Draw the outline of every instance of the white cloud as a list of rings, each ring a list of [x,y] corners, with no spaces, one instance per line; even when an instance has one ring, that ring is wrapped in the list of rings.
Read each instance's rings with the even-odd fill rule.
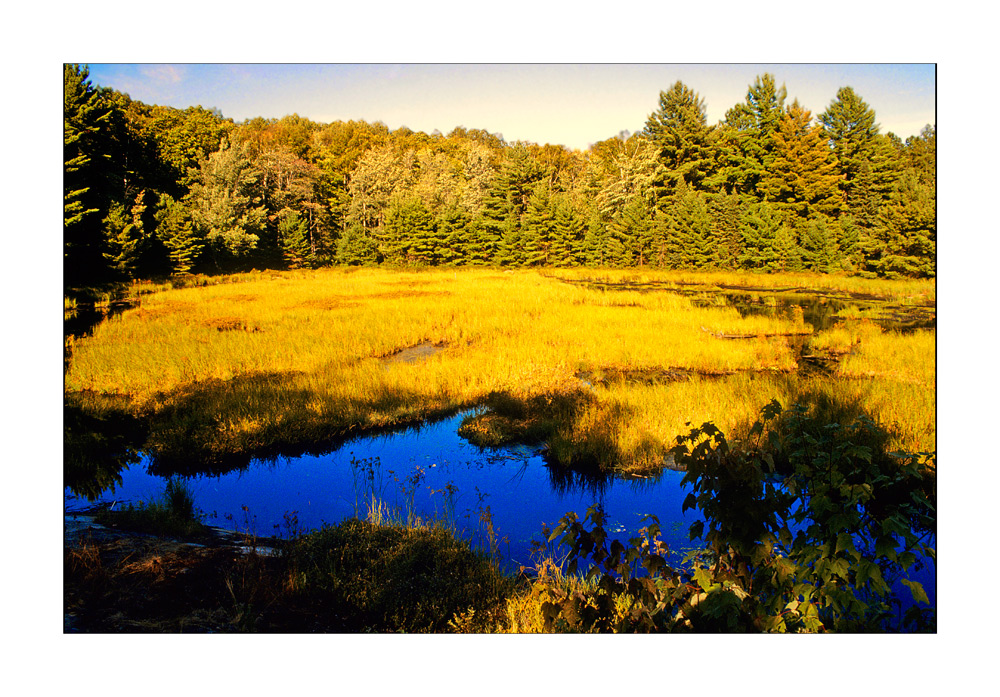
[[[140,72],[145,79],[163,84],[176,84],[182,81],[184,76],[184,69],[180,67],[172,65],[149,65],[140,67]]]

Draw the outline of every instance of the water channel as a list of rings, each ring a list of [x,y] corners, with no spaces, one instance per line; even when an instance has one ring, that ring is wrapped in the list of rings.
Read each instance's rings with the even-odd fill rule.
[[[688,490],[680,485],[684,473],[666,470],[656,478],[623,478],[587,479],[548,466],[540,448],[524,446],[496,450],[480,449],[461,438],[457,432],[463,418],[473,412],[462,412],[440,421],[396,433],[356,438],[325,454],[251,461],[248,467],[220,475],[198,475],[184,478],[207,524],[267,536],[316,529],[352,516],[366,517],[368,510],[366,497],[374,491],[397,519],[446,520],[477,548],[490,549],[491,542],[509,570],[533,566],[539,545],[544,542],[543,525],[553,527],[570,510],[582,518],[591,505],[601,503],[606,513],[606,529],[623,542],[637,534],[647,514],[659,517],[663,540],[678,557],[693,547],[687,536],[690,524],[699,518],[697,512],[680,510]],[[64,488],[65,511],[69,515],[93,508],[97,504],[121,506],[159,499],[164,491],[167,478],[149,473],[151,460],[144,454],[138,462],[121,470],[119,483],[91,499]],[[748,294],[726,298],[742,312],[788,312],[796,305],[818,332],[830,327],[844,303],[823,298],[795,298],[777,303]],[[922,582],[932,604],[936,605],[936,576],[933,562],[910,577]],[[933,326],[933,313],[916,319],[916,326]],[[899,597],[908,602],[909,591],[897,584]],[[550,544],[548,554],[565,553]]]

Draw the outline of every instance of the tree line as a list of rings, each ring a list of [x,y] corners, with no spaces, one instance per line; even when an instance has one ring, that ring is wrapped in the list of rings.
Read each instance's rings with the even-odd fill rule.
[[[851,87],[843,87],[816,118],[767,73],[750,85],[744,101],[733,106],[718,125],[708,126],[704,99],[680,81],[661,94],[641,133],[621,133],[581,151],[557,145],[505,141],[501,135],[460,127],[443,136],[359,121],[317,123],[294,114],[280,119],[252,118],[236,124],[215,109],[149,106],[113,89],[92,85],[86,66],[64,65],[64,213],[65,281],[72,286],[143,277],[257,269],[372,264],[542,266],[589,266],[837,272],[882,277],[934,277],[936,252],[936,129],[930,125],[905,141],[880,129],[874,112]]]

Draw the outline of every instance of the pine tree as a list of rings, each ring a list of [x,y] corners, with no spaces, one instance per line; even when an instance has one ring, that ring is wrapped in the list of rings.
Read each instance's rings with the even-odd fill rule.
[[[772,165],[775,154],[775,136],[783,111],[784,100],[787,95],[785,87],[777,88],[774,77],[769,73],[758,77],[748,89],[745,101],[728,110],[719,137],[719,145],[725,151],[719,154],[724,163],[713,183],[731,191],[748,194],[759,199],[764,198],[758,187]]]
[[[512,215],[511,208],[508,202],[506,188],[501,180],[497,180],[490,188],[484,199],[482,208],[473,225],[473,232],[474,242],[469,255],[469,263],[476,265],[488,264],[497,261],[504,232],[507,226],[507,220]]]
[[[903,276],[920,277],[934,277],[936,273],[936,204],[931,188],[920,182],[918,175],[911,171],[902,177],[894,190],[891,200],[881,211],[878,223],[873,232],[882,250],[877,259],[870,260],[870,267],[880,275],[890,278]]]
[[[190,212],[185,205],[175,200],[170,195],[162,195],[155,214],[156,234],[163,245],[167,248],[174,276],[188,274],[197,264],[205,243],[203,236],[199,234],[191,218]]]
[[[464,265],[469,263],[473,255],[474,239],[474,231],[469,215],[455,205],[442,211],[438,216],[436,222],[439,237],[442,241],[440,249],[440,260],[442,264],[455,265]]]
[[[377,264],[383,260],[379,250],[377,241],[375,241],[359,220],[350,224],[338,241],[337,245],[336,258],[338,263],[352,266]]]
[[[833,269],[836,263],[838,252],[832,232],[824,219],[819,217],[810,219],[803,224],[801,236],[802,262],[807,269],[823,273],[827,273]]]
[[[553,242],[550,252],[553,266],[571,266],[585,262],[584,247],[584,233],[585,227],[583,218],[577,214],[568,198],[564,195],[556,199],[554,217],[554,233]]]
[[[421,199],[413,196],[394,200],[386,214],[383,228],[384,244],[383,254],[389,262],[436,265],[441,261],[441,248],[442,244],[434,218]]]
[[[591,211],[584,238],[582,252],[585,264],[590,267],[602,267],[606,265],[607,226],[599,211],[594,206]]]
[[[691,190],[682,184],[671,198],[667,214],[669,221],[666,236],[667,256],[671,266],[676,268],[699,269],[715,266],[717,246],[713,233],[713,221],[708,209],[707,201],[702,193]]]
[[[109,212],[103,221],[105,242],[103,254],[110,268],[121,278],[136,278],[139,274],[142,257],[150,251],[153,238],[144,230],[143,215],[146,209],[145,200],[146,193],[143,189],[135,199],[129,210],[123,204],[113,203]]]
[[[744,204],[740,195],[734,192],[713,194],[709,198],[709,208],[713,222],[713,235],[717,243],[717,263],[722,268],[733,269],[737,268],[739,259],[743,251],[743,241],[740,229],[740,220],[744,210]]]
[[[660,197],[672,194],[679,180],[696,189],[701,189],[705,180],[711,173],[714,161],[714,154],[711,139],[711,130],[708,126],[704,99],[678,80],[667,92],[660,91],[659,108],[648,117],[643,134],[656,148],[658,159],[662,167],[657,178],[657,190]]]
[[[743,237],[743,252],[739,260],[741,267],[757,271],[776,271],[782,264],[782,259],[777,246],[779,233],[785,226],[781,215],[774,207],[765,202],[760,202],[747,208],[740,221],[740,230]],[[790,253],[787,231],[782,244],[785,254]]]
[[[278,233],[278,238],[284,260],[289,268],[311,268],[316,265],[309,233],[308,222],[297,211],[287,208],[279,212]]]
[[[875,120],[875,113],[849,86],[838,89],[837,97],[819,117],[827,137],[832,144],[841,178],[840,184],[846,208],[861,227],[870,228],[875,224],[879,209],[890,194],[894,183],[898,176],[899,164],[891,143],[879,134],[879,127]]]
[[[110,110],[101,93],[89,82],[89,68],[66,64],[64,68],[64,158],[63,187],[64,209],[64,253],[66,284],[84,283],[99,279],[105,266],[102,250],[102,221],[109,212],[109,205],[103,185],[111,155],[106,150],[101,131],[110,117]]]
[[[535,185],[528,202],[522,225],[522,241],[525,256],[524,263],[529,266],[545,266],[551,263],[550,255],[555,236],[555,217],[551,202],[551,190],[548,180],[543,180]]]
[[[826,136],[820,125],[811,126],[811,113],[801,107],[796,99],[785,111],[773,135],[774,145],[774,156],[771,165],[760,182],[759,190],[766,198],[788,214],[804,220],[818,214],[836,218],[841,205],[841,197],[838,187],[840,176],[829,148]]]

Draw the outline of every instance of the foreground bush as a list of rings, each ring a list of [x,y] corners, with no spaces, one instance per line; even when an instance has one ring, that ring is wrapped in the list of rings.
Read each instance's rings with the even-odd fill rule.
[[[359,630],[387,632],[429,632],[485,630],[499,619],[505,597],[513,590],[513,580],[503,574],[487,556],[476,552],[444,527],[408,527],[400,525],[381,525],[350,518],[337,526],[330,526],[294,541],[287,549],[290,585],[298,603],[310,597],[340,613],[346,624]]]
[[[582,562],[587,566],[585,580],[595,582],[591,590],[571,590],[542,583],[545,629],[571,631],[872,631],[933,630],[935,622],[925,591],[906,574],[921,563],[933,563],[935,552],[931,546],[936,527],[936,479],[934,454],[886,453],[885,436],[866,418],[845,426],[812,416],[798,405],[783,415],[777,402],[771,403],[751,430],[751,438],[733,447],[713,424],[705,424],[679,439],[673,455],[688,469],[683,483],[692,487],[683,508],[697,508],[705,519],[691,525],[691,539],[703,538],[708,549],[690,556],[679,570],[667,564],[667,551],[658,543],[659,527],[655,517],[628,545],[608,540],[600,508],[593,507],[582,522],[569,513],[549,536],[569,546],[570,573]],[[911,588],[913,604],[901,618],[893,609],[902,605],[889,586],[895,578]]]

